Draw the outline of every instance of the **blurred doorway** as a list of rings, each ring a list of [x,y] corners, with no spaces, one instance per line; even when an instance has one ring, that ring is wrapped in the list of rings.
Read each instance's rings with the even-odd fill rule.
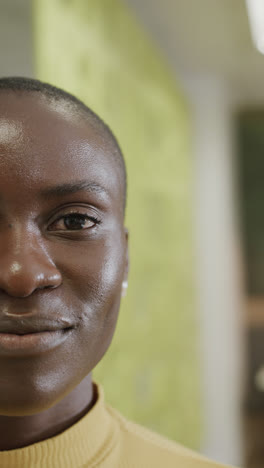
[[[245,449],[246,468],[264,468],[264,446],[263,442],[264,424],[264,218],[263,214],[264,196],[264,185],[263,181],[264,167],[264,109],[256,111],[245,111],[239,114],[238,119],[238,166],[240,170],[241,221],[245,268],[246,306],[246,320],[245,324],[246,346],[246,380],[243,410]]]

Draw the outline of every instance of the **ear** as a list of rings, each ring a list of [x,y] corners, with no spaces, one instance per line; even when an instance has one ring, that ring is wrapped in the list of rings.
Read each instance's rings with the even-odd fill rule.
[[[124,230],[125,240],[125,263],[124,272],[123,281],[127,281],[128,277],[129,270],[130,266],[129,249],[129,232],[127,228],[125,226]]]

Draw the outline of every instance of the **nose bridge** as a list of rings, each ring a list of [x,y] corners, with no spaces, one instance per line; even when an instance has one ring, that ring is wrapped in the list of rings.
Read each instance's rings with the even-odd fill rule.
[[[61,275],[50,256],[45,246],[39,230],[35,227],[18,222],[16,222],[11,225],[9,224],[5,232],[0,231],[0,289],[11,295],[23,297],[30,295],[37,289],[48,287],[57,287],[61,282]]]

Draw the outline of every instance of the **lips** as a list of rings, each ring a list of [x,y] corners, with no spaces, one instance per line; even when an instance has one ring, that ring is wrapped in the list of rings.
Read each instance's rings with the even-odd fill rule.
[[[69,320],[62,318],[55,320],[51,320],[42,318],[32,317],[25,317],[20,316],[13,319],[5,317],[0,318],[0,333],[3,333],[21,335],[45,332],[60,331],[68,329],[73,328],[73,324]]]
[[[22,356],[35,355],[51,350],[64,343],[71,334],[74,327],[67,319],[61,318],[56,320],[42,319],[33,316],[31,317],[13,319],[5,317],[0,320],[0,355]]]
[[[19,335],[19,334],[0,333],[0,356],[24,356],[37,355],[51,350],[61,345],[68,339],[72,332],[72,329],[67,329],[66,331],[62,330],[43,332]]]

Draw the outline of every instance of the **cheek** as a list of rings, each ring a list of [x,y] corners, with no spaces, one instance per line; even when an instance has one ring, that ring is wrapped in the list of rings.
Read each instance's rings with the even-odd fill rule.
[[[84,374],[88,371],[90,372],[103,356],[111,342],[117,321],[119,308],[125,261],[125,247],[121,236],[116,233],[107,236],[102,240],[90,240],[86,242],[77,242],[71,246],[56,248],[56,257],[54,253],[55,264],[62,274],[63,282],[61,292],[64,305],[74,319],[76,326],[76,331],[72,345],[72,351],[80,365],[79,370]]]
[[[105,243],[103,248],[94,248],[87,264],[83,271],[82,286],[79,282],[79,291],[82,298],[82,307],[79,311],[80,327],[80,339],[79,344],[82,356],[85,356],[85,365],[89,364],[90,369],[94,368],[101,359],[107,350],[112,340],[117,320],[120,303],[121,287],[123,278],[124,264],[123,255],[120,254],[120,248],[115,248],[109,243]]]
[[[62,274],[65,286],[71,288],[72,298],[76,297],[80,301],[88,306],[93,301],[98,301],[102,302],[111,300],[111,297],[116,295],[120,290],[123,277],[124,267],[124,254],[123,250],[117,242],[111,242],[111,240],[107,240],[103,242],[90,242],[85,245],[66,253],[63,256],[64,260],[60,263],[59,267]]]
[[[63,262],[55,262],[62,273],[64,298],[66,298],[66,306],[71,305],[71,309],[78,327],[82,333],[82,337],[85,338],[85,334],[90,343],[97,339],[98,336],[102,336],[111,331],[115,324],[117,317],[119,307],[125,260],[125,256],[121,238],[117,236],[111,240],[110,235],[107,240],[101,241],[90,241],[85,244],[80,244],[62,255]]]

